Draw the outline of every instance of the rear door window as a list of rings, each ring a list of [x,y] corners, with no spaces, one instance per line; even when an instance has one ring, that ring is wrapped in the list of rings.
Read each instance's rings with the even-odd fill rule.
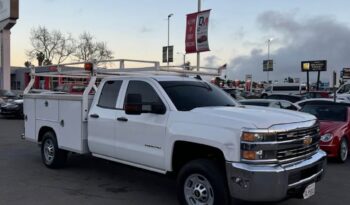
[[[116,106],[117,100],[122,83],[122,81],[107,81],[104,85],[102,89],[100,97],[99,96],[98,106],[104,108],[110,109],[114,109]]]

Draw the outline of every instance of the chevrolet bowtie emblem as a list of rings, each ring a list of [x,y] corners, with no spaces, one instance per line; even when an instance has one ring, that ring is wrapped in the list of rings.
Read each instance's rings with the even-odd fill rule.
[[[303,142],[304,145],[307,146],[311,144],[312,144],[313,139],[312,138],[311,136],[305,136]]]

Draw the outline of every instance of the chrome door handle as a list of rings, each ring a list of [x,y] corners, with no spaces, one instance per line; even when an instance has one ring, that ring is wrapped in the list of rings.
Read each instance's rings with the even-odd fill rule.
[[[97,114],[91,114],[90,117],[93,118],[99,118],[99,115]]]

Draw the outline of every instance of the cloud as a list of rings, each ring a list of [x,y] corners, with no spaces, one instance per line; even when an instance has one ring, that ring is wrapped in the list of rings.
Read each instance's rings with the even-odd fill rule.
[[[212,55],[211,56],[207,56],[204,60],[205,64],[205,67],[219,67],[219,63],[217,62],[221,59],[219,57]]]
[[[344,24],[329,16],[316,16],[311,18],[299,19],[297,13],[282,13],[274,11],[269,11],[259,15],[257,19],[257,23],[259,27],[263,32],[272,33],[278,37],[278,41],[272,41],[272,48],[278,44],[278,49],[272,49],[271,55],[274,60],[274,71],[270,75],[270,79],[281,80],[288,76],[295,77],[299,77],[305,79],[306,74],[301,72],[300,62],[304,60],[328,60],[328,72],[321,72],[321,79],[328,81],[330,78],[332,70],[336,69],[339,72],[342,68],[350,65],[350,60],[349,56],[350,50],[350,28]],[[255,47],[248,56],[239,56],[231,60],[229,66],[230,67],[229,76],[234,79],[237,78],[243,79],[246,74],[253,74],[253,78],[257,80],[266,80],[266,73],[262,72],[262,61],[267,58],[267,54],[266,43],[262,48],[258,42]],[[316,77],[316,73],[310,75]]]
[[[145,26],[141,28],[140,31],[142,33],[148,33],[153,31],[153,29]]]

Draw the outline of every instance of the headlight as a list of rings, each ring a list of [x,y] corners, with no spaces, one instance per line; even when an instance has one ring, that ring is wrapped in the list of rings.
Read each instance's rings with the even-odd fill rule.
[[[333,138],[333,134],[329,133],[325,134],[321,136],[321,141],[324,142],[330,142]]]
[[[257,142],[270,141],[274,141],[275,139],[275,135],[267,133],[257,133],[243,132],[241,138],[242,141],[249,142]]]
[[[269,161],[275,161],[276,157],[276,151],[274,150],[266,150],[266,149],[265,145],[269,145],[269,143],[276,140],[276,134],[272,133],[263,133],[251,132],[247,131],[249,132],[243,132],[241,136],[241,157],[243,160],[256,161],[260,161],[260,162],[264,161],[268,162]]]

